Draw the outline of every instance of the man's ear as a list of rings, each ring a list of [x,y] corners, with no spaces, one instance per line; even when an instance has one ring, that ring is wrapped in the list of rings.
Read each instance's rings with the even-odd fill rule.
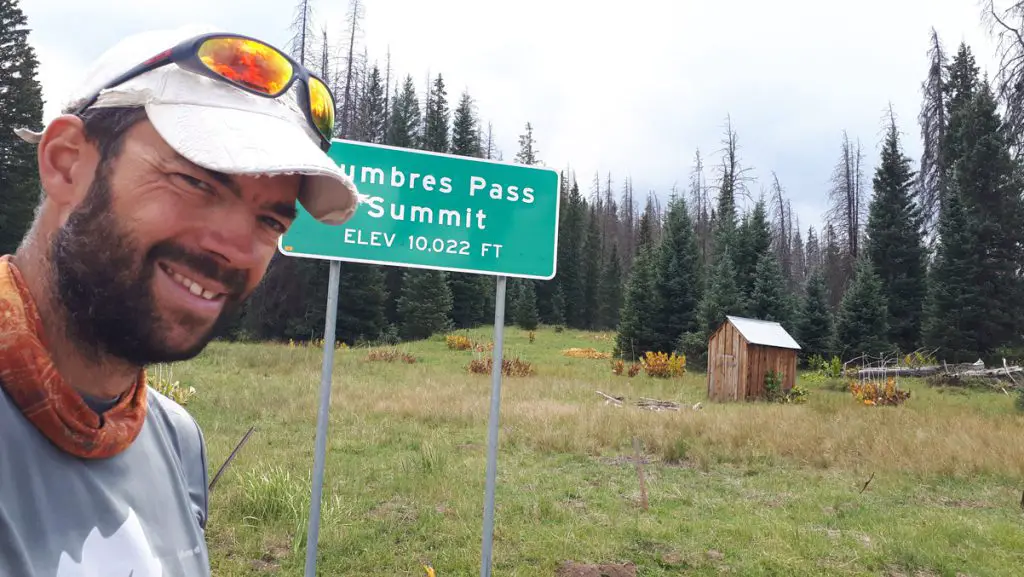
[[[92,183],[99,160],[98,149],[87,140],[83,122],[80,118],[72,115],[63,115],[52,121],[45,130],[38,145],[37,160],[41,184],[46,193],[49,201],[60,207],[62,213],[68,213],[84,199]]]

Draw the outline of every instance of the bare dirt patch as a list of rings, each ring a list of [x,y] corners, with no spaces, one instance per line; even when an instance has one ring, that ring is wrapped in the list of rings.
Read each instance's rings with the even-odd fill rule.
[[[564,561],[558,568],[554,577],[636,577],[636,566],[632,562],[628,562],[620,564],[583,564],[570,561]]]
[[[257,559],[252,560],[251,564],[254,570],[261,572],[275,572],[280,569],[280,561],[288,556],[290,552],[289,544],[284,541],[272,540],[265,544],[265,552]]]

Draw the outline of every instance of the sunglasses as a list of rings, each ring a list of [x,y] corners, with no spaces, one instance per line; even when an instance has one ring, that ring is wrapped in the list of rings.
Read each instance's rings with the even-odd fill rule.
[[[250,93],[271,98],[278,97],[290,89],[296,81],[300,82],[300,104],[307,120],[320,136],[320,148],[326,152],[330,148],[335,124],[335,98],[326,83],[288,55],[263,41],[237,34],[211,33],[192,38],[141,63],[118,77],[92,95],[90,99],[77,110],[76,115],[93,105],[101,92],[159,67],[173,63],[186,70],[215,80],[227,82]]]

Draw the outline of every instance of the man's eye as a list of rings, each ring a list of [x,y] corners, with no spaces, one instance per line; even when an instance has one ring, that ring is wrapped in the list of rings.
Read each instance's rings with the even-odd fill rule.
[[[276,232],[282,234],[286,231],[286,226],[276,219],[271,217],[263,217],[261,220],[269,227]]]
[[[182,173],[174,173],[176,177],[184,181],[187,186],[203,190],[205,192],[210,193],[214,192],[213,188],[204,181],[190,175]]]

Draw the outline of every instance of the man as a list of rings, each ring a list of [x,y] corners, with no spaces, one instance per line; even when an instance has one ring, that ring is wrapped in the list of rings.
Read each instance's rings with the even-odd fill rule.
[[[207,465],[202,432],[186,411],[146,385],[144,366],[192,358],[202,351],[219,325],[251,294],[264,275],[280,237],[297,216],[297,202],[314,218],[333,225],[347,221],[359,205],[355,186],[325,154],[333,127],[334,99],[318,80],[275,50],[253,39],[196,35],[213,29],[190,28],[133,35],[102,55],[69,100],[64,113],[39,133],[19,129],[21,137],[36,144],[42,198],[35,220],[17,252],[0,260],[0,575],[24,577],[120,576],[155,577],[210,575],[204,533],[207,516]]]

